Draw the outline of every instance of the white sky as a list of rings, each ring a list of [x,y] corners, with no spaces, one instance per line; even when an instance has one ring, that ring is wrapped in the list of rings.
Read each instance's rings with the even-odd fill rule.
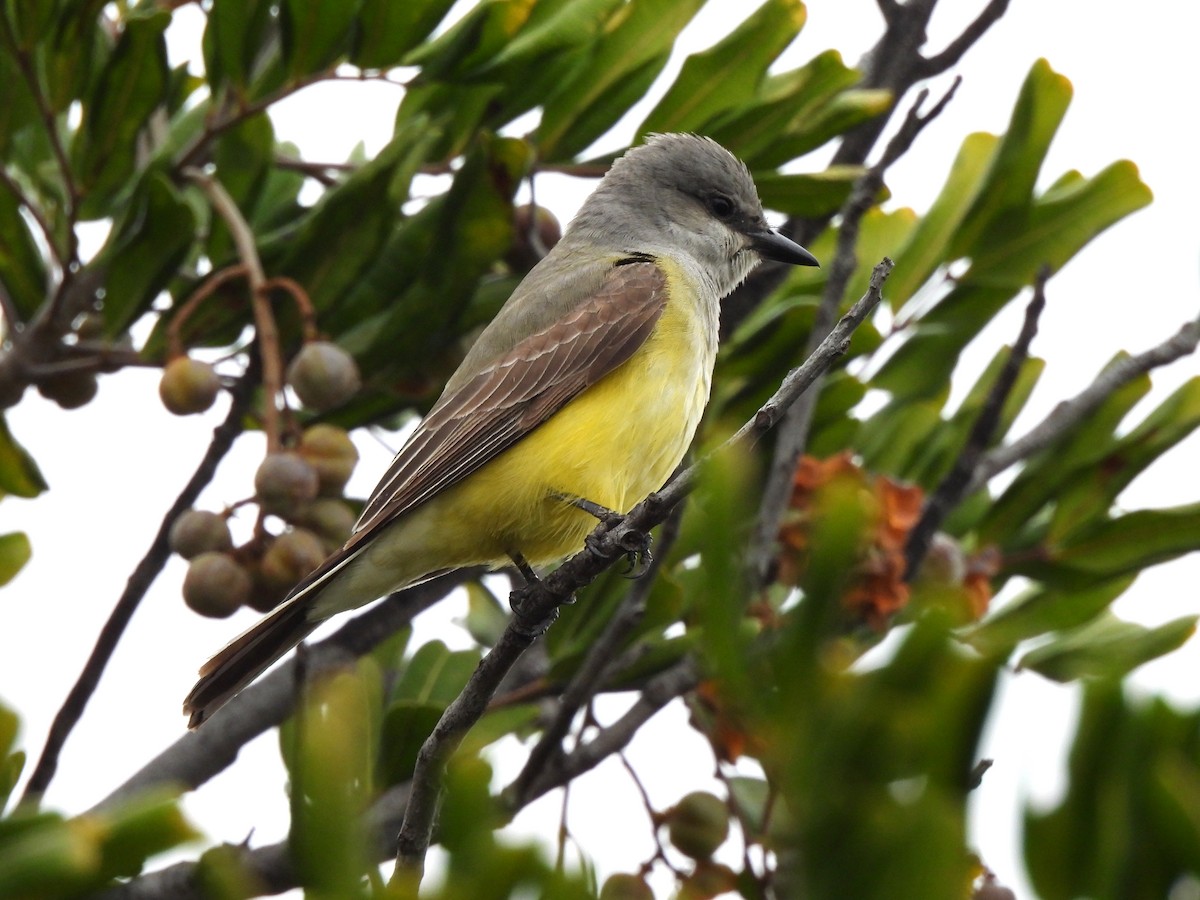
[[[1200,7],[1161,0],[1131,6],[1114,0],[1013,0],[1012,8],[958,69],[965,79],[956,99],[888,178],[896,206],[928,207],[965,133],[1002,130],[1029,65],[1043,55],[1075,84],[1076,96],[1045,166],[1044,184],[1071,167],[1090,175],[1117,158],[1132,158],[1155,193],[1155,203],[1095,241],[1051,283],[1035,351],[1050,363],[1016,435],[1085,384],[1118,348],[1136,352],[1161,341],[1197,312],[1200,135],[1187,96],[1200,82],[1194,38],[1200,31]],[[33,540],[34,560],[0,595],[6,627],[0,634],[0,696],[23,716],[23,745],[36,758],[54,712],[77,676],[107,615],[167,509],[197,462],[226,404],[204,417],[177,419],[160,409],[154,373],[131,372],[103,379],[97,402],[69,414],[31,394],[8,416],[12,430],[37,459],[52,489],[32,502],[7,498],[0,506],[0,532],[23,528]],[[185,730],[179,706],[200,662],[254,619],[248,610],[225,622],[201,619],[186,610],[178,594],[185,564],[174,558],[142,605],[64,754],[47,805],[77,813],[102,797]],[[1077,692],[1026,673],[1008,680],[981,754],[997,759],[974,800],[972,836],[986,863],[1022,897],[1030,897],[1019,864],[1018,813],[1024,798],[1052,799],[1061,785],[1063,742],[1073,725]],[[299,143],[308,159],[341,160],[360,139],[372,153],[386,142],[400,91],[390,84],[338,84],[312,87],[273,111],[278,137]],[[186,800],[185,808],[212,840],[240,841],[253,828],[255,845],[283,838],[288,818],[283,775],[272,734],[247,747],[236,765]],[[609,764],[581,781],[572,792],[571,829],[605,873],[633,869],[652,852],[640,802],[620,767]],[[655,805],[664,808],[709,775],[713,763],[698,738],[691,753],[680,751],[684,713],[677,707],[661,715],[634,743],[629,757],[646,775]],[[831,46],[853,63],[879,33],[879,17],[871,0],[812,0],[808,25],[783,62],[790,67]],[[1199,609],[1200,563],[1196,556],[1148,571],[1116,608],[1121,615],[1152,625]],[[1124,508],[1173,505],[1200,499],[1194,464],[1200,444],[1194,437],[1131,486],[1120,499]],[[1200,650],[1195,643],[1137,672],[1136,685],[1193,705],[1200,699]],[[258,437],[242,438],[201,502],[212,510],[251,493],[250,475],[264,450]],[[736,0],[714,0],[684,34],[684,46],[705,48],[751,7]],[[1020,308],[1013,307],[982,335],[959,375],[966,385],[1000,345],[1019,330]],[[537,197],[566,221],[592,184],[544,178]],[[946,0],[935,21],[930,44],[939,49],[984,3]],[[349,492],[363,496],[386,466],[390,453],[369,437],[358,441],[364,456]],[[561,799],[553,794],[519,816],[514,829],[553,836]],[[454,619],[463,609],[451,600],[422,618],[422,633],[464,646]],[[1198,367],[1193,358],[1157,374],[1152,398],[1135,409],[1134,422]],[[199,34],[177,25],[172,32],[174,58],[193,52]],[[628,141],[636,114],[604,148]],[[195,7],[182,7],[178,22],[196,21]],[[670,747],[670,766],[655,766],[663,747]],[[502,775],[520,762],[501,760]]]

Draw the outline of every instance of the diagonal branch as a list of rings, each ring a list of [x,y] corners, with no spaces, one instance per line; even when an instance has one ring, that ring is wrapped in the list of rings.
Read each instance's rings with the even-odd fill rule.
[[[242,376],[231,392],[232,401],[225,420],[215,429],[209,446],[197,468],[166,514],[149,548],[128,579],[126,587],[101,631],[91,655],[52,723],[45,746],[23,794],[22,802],[36,802],[53,779],[61,752],[70,734],[78,722],[123,634],[150,586],[161,571],[170,555],[168,536],[171,527],[179,515],[192,507],[213,476],[219,464],[243,430],[246,415],[257,385],[258,368],[252,365]]]
[[[972,22],[941,52],[931,57],[923,58],[921,65],[922,77],[931,77],[945,71],[958,63],[965,54],[1005,13],[1009,4],[1009,0],[989,0],[988,4]]]
[[[1195,352],[1200,343],[1200,319],[1187,322],[1172,336],[1158,345],[1138,355],[1117,360],[1104,371],[1086,388],[1072,399],[1059,403],[1039,424],[1013,443],[987,453],[976,468],[966,493],[972,493],[982,487],[995,475],[1049,447],[1093,412],[1115,391],[1141,375]]]
[[[858,266],[856,250],[861,220],[876,201],[888,168],[906,153],[922,130],[942,112],[953,97],[962,80],[957,78],[940,100],[925,115],[920,112],[928,96],[928,90],[919,94],[898,131],[889,142],[881,159],[857,180],[841,211],[841,220],[835,257],[809,336],[806,354],[811,352],[829,331],[848,284]],[[752,585],[762,586],[769,581],[779,527],[790,497],[795,468],[808,440],[810,426],[820,390],[809,392],[789,408],[779,431],[747,557],[747,563]]]
[[[644,546],[647,531],[664,521],[673,509],[693,488],[706,459],[677,473],[660,492],[651,495],[618,521],[599,525],[582,549],[544,579],[530,584],[514,607],[514,615],[497,644],[485,655],[459,696],[450,704],[419,752],[413,776],[409,806],[397,841],[397,873],[420,874],[431,838],[444,763],[488,705],[505,674],[556,615],[558,607],[629,551]],[[784,411],[847,350],[852,333],[881,300],[882,285],[894,264],[886,257],[874,270],[867,293],[849,311],[805,363],[790,372],[776,392],[749,422],[715,452],[737,443],[756,440],[777,422]]]
[[[296,660],[292,657],[232,699],[200,729],[186,733],[91,809],[92,813],[109,810],[147,790],[169,784],[195,789],[231,765],[243,745],[288,718],[296,704]],[[395,594],[350,620],[331,636],[307,649],[305,664],[308,677],[352,662],[410,623],[416,615],[440,601],[458,585],[482,573],[480,569],[468,569],[449,574]]]
[[[905,547],[905,580],[910,582],[914,578],[936,532],[946,517],[967,494],[966,490],[982,456],[996,431],[1003,408],[1015,384],[1021,368],[1028,357],[1031,344],[1037,332],[1038,321],[1046,303],[1045,286],[1052,271],[1044,265],[1035,278],[1033,297],[1027,306],[1023,326],[967,437],[965,444],[949,471],[926,501],[918,521],[909,534]]]

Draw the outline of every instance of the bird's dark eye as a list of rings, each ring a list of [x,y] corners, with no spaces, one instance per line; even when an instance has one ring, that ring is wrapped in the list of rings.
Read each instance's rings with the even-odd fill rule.
[[[707,199],[707,205],[711,213],[719,219],[725,219],[731,216],[735,210],[735,204],[730,198],[722,194],[711,194]]]

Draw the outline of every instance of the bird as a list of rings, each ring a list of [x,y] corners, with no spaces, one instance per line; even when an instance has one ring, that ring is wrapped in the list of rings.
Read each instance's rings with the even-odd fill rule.
[[[469,350],[428,413],[403,445],[371,494],[347,543],[290,591],[280,605],[206,662],[183,707],[193,729],[330,617],[459,567],[516,565],[528,576],[580,549],[600,516],[623,514],[663,485],[685,456],[707,404],[718,345],[720,303],[764,260],[803,266],[820,265],[810,252],[769,226],[751,174],[744,164],[711,138],[689,134],[656,134],[615,160],[553,248],[532,268]]]

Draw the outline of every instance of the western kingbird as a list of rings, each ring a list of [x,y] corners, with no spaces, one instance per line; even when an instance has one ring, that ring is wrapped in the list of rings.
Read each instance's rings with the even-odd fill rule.
[[[665,482],[682,460],[707,404],[718,341],[719,304],[763,258],[797,265],[818,265],[809,251],[769,228],[749,170],[715,141],[694,135],[670,134],[653,136],[617,160],[582,207],[558,244],[533,268],[473,346],[426,417],[404,445],[372,494],[348,542],[294,589],[281,605],[208,661],[183,705],[193,728],[331,616],[452,569],[479,564],[499,567],[515,561],[544,566],[577,551],[597,521],[581,507],[626,512]]]

